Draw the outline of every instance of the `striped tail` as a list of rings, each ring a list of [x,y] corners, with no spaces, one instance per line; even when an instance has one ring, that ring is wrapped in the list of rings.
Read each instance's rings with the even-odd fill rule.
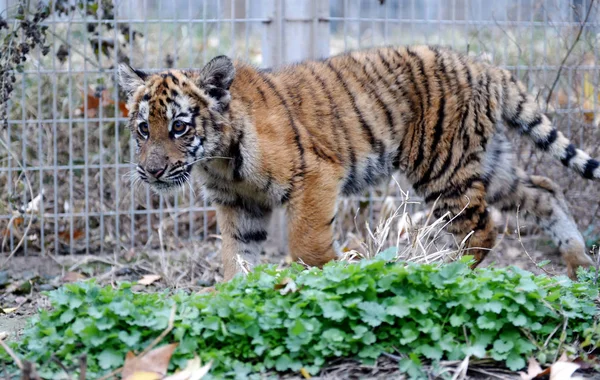
[[[502,112],[502,117],[507,124],[530,138],[540,150],[549,152],[566,166],[572,169],[586,179],[600,179],[600,165],[599,161],[590,157],[586,152],[575,147],[573,143],[552,125],[548,117],[542,113],[534,99],[526,90],[522,83],[511,76],[509,80],[505,81]]]

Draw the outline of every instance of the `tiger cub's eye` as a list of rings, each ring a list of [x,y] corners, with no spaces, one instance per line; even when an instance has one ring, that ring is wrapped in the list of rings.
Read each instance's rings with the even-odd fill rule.
[[[147,122],[141,122],[138,126],[139,133],[144,137],[147,138],[149,133],[149,129],[148,124]]]
[[[181,135],[186,132],[188,126],[187,125],[187,124],[179,120],[175,120],[173,123],[172,128],[172,132],[176,135]]]

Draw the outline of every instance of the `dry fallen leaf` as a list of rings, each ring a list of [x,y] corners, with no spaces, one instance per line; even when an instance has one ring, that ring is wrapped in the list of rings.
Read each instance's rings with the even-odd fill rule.
[[[68,283],[75,282],[86,279],[86,278],[83,274],[75,272],[67,272],[61,279],[62,282]]]
[[[162,278],[161,277],[160,275],[145,275],[136,283],[143,285],[150,285],[155,282]]]
[[[207,374],[210,369],[212,365],[212,361],[201,367],[201,362],[199,357],[195,355],[194,359],[189,360],[185,369],[168,377],[164,378],[164,380],[199,380]]]
[[[149,372],[137,371],[125,379],[128,380],[160,380],[164,378],[159,374],[154,372]]]
[[[294,281],[290,278],[285,277],[287,278],[282,279],[279,283],[274,285],[274,289],[276,290],[280,290],[280,293],[283,295],[290,293],[296,292],[298,290],[297,286]]]
[[[583,380],[583,378],[578,376],[572,376],[574,372],[580,368],[580,365],[576,364],[572,362],[564,361],[559,360],[550,367],[550,380],[579,380],[579,379]]]
[[[131,352],[127,353],[122,372],[122,378],[125,380],[144,379],[148,380],[152,379],[161,379],[166,374],[171,357],[178,343],[173,343],[156,348],[150,351],[141,357],[137,357]],[[161,376],[155,377],[132,377],[135,376],[150,376],[143,373],[153,373]]]
[[[300,371],[301,375],[306,379],[310,379],[312,378],[311,376],[305,368],[301,368]]]
[[[521,372],[519,372],[520,375],[522,380],[531,380],[536,378],[539,376],[547,375],[550,371],[549,367],[545,370],[542,369],[538,362],[535,358],[529,358],[528,369],[527,373]]]
[[[68,230],[64,230],[66,231],[59,232],[58,237],[63,241],[67,243],[69,243],[71,238],[71,232]],[[84,231],[79,229],[75,229],[74,231],[73,229],[73,240],[79,240],[85,237],[85,233]]]
[[[91,88],[89,88],[86,96],[82,90],[82,97],[87,97],[87,110],[85,104],[78,108],[79,112],[88,116],[92,118],[98,116],[98,111],[100,107],[104,107],[115,104],[108,89],[94,90]],[[119,100],[118,107],[123,116],[124,117],[128,117],[128,110],[125,102]]]

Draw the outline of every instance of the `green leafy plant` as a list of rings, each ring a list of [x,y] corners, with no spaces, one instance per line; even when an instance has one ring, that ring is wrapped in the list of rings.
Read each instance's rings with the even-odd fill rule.
[[[598,288],[589,280],[595,276],[584,273],[582,282],[573,282],[565,277],[536,276],[516,268],[502,269],[485,268],[471,271],[465,261],[442,265],[421,265],[389,262],[380,256],[353,264],[342,262],[330,263],[323,268],[306,270],[296,265],[281,271],[272,266],[260,267],[248,275],[218,286],[218,293],[207,295],[177,293],[133,294],[130,283],[122,283],[117,290],[90,282],[67,285],[49,294],[54,309],[41,312],[30,324],[21,342],[13,346],[17,353],[36,363],[48,363],[52,353],[65,364],[74,362],[83,352],[88,355],[88,376],[102,374],[121,366],[127,350],[140,351],[167,326],[172,307],[176,305],[174,328],[164,341],[180,343],[173,355],[172,366],[182,366],[198,352],[203,362],[214,360],[210,376],[243,378],[268,371],[297,371],[303,368],[314,375],[331,359],[343,356],[371,362],[385,352],[391,352],[402,357],[399,368],[415,379],[423,375],[421,362],[445,359],[456,360],[469,356],[476,358],[491,357],[515,371],[523,368],[528,357],[537,355],[539,361],[552,360],[558,352],[577,340],[593,347],[599,342],[599,330],[596,323]],[[60,369],[49,364],[38,369],[43,377],[52,378]]]

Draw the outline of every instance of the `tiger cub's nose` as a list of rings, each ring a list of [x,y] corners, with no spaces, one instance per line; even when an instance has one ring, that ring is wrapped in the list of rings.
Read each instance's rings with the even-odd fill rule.
[[[150,166],[146,167],[146,171],[151,175],[157,179],[159,179],[165,172],[167,168],[167,165],[163,166],[165,167],[154,166]]]

